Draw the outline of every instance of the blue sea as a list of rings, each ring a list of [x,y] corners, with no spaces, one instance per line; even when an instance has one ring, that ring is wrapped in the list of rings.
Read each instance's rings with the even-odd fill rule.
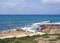
[[[44,21],[49,21],[56,22],[60,22],[60,15],[0,15],[0,31],[2,31],[7,30],[20,28],[31,25],[32,24]]]

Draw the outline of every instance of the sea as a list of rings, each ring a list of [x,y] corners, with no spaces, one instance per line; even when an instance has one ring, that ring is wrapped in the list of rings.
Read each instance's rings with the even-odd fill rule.
[[[56,22],[60,22],[60,15],[0,15],[0,31],[5,31],[15,29],[19,29],[25,27],[31,26],[32,24],[41,22],[46,21]]]

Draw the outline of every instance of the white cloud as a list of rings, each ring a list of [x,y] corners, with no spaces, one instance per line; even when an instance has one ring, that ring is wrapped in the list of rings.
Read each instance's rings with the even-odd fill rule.
[[[55,8],[60,7],[60,0],[41,0],[43,6],[50,7],[54,7]]]
[[[60,0],[40,0],[44,3],[56,3],[60,2]]]
[[[26,7],[26,0],[4,0],[6,1],[2,1],[0,4],[0,13],[15,13],[19,12],[19,13],[24,11],[21,11],[25,9],[23,8]]]
[[[9,0],[5,2],[4,5],[11,7],[16,7],[20,6],[21,7],[25,6],[26,2],[25,4],[25,0]]]
[[[15,13],[18,14],[16,13],[20,14],[24,13],[22,14],[28,13],[32,13],[30,14],[35,13],[45,13],[43,12],[48,13],[50,12],[51,14],[52,12],[55,13],[57,12],[57,14],[60,10],[60,5],[59,7],[60,3],[60,0],[5,0],[1,2],[1,0],[0,1],[0,13],[2,13],[15,14]]]
[[[7,7],[15,7],[17,5],[15,3],[7,2],[6,2],[3,4]]]

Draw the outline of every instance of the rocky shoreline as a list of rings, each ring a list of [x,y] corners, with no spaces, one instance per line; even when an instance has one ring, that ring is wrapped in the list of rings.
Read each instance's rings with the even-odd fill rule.
[[[19,29],[15,29],[17,30],[13,30],[4,32],[0,32],[0,39],[8,38],[19,37],[31,36],[40,34],[41,35],[46,33],[38,32],[35,33],[31,32],[27,32],[23,30]]]
[[[42,29],[42,32],[46,33],[50,34],[48,33],[53,34],[59,34],[60,32],[60,25],[52,25],[54,24],[49,25],[45,24],[46,25],[41,25]]]
[[[51,34],[60,34],[60,25],[56,25],[50,24],[52,25],[48,24],[42,24],[44,25],[40,25],[41,29],[41,32],[39,32],[35,30],[35,32],[32,32],[20,29],[13,30],[2,32],[0,32],[0,39],[7,38],[18,37],[31,36],[40,34],[41,35],[46,33]],[[39,28],[36,29],[39,30]]]

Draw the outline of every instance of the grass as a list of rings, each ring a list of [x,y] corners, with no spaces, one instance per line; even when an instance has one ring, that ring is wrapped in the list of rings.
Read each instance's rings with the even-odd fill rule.
[[[17,38],[16,37],[12,38],[10,38],[0,39],[0,43],[36,43],[38,42],[34,39],[40,37],[40,35],[35,35],[30,37],[29,36]]]
[[[52,35],[56,36],[55,35],[59,36],[57,39],[60,40],[60,35],[60,34],[52,34],[54,35],[49,34],[45,34],[41,35],[36,35],[29,37],[29,36],[17,38],[16,37],[12,38],[10,38],[0,39],[0,43],[37,43],[37,40],[34,39],[38,39],[40,37],[45,38],[49,38],[49,36],[54,36]],[[51,39],[50,41],[57,41],[55,39]]]
[[[44,34],[39,37],[45,38],[49,38],[49,34]]]

